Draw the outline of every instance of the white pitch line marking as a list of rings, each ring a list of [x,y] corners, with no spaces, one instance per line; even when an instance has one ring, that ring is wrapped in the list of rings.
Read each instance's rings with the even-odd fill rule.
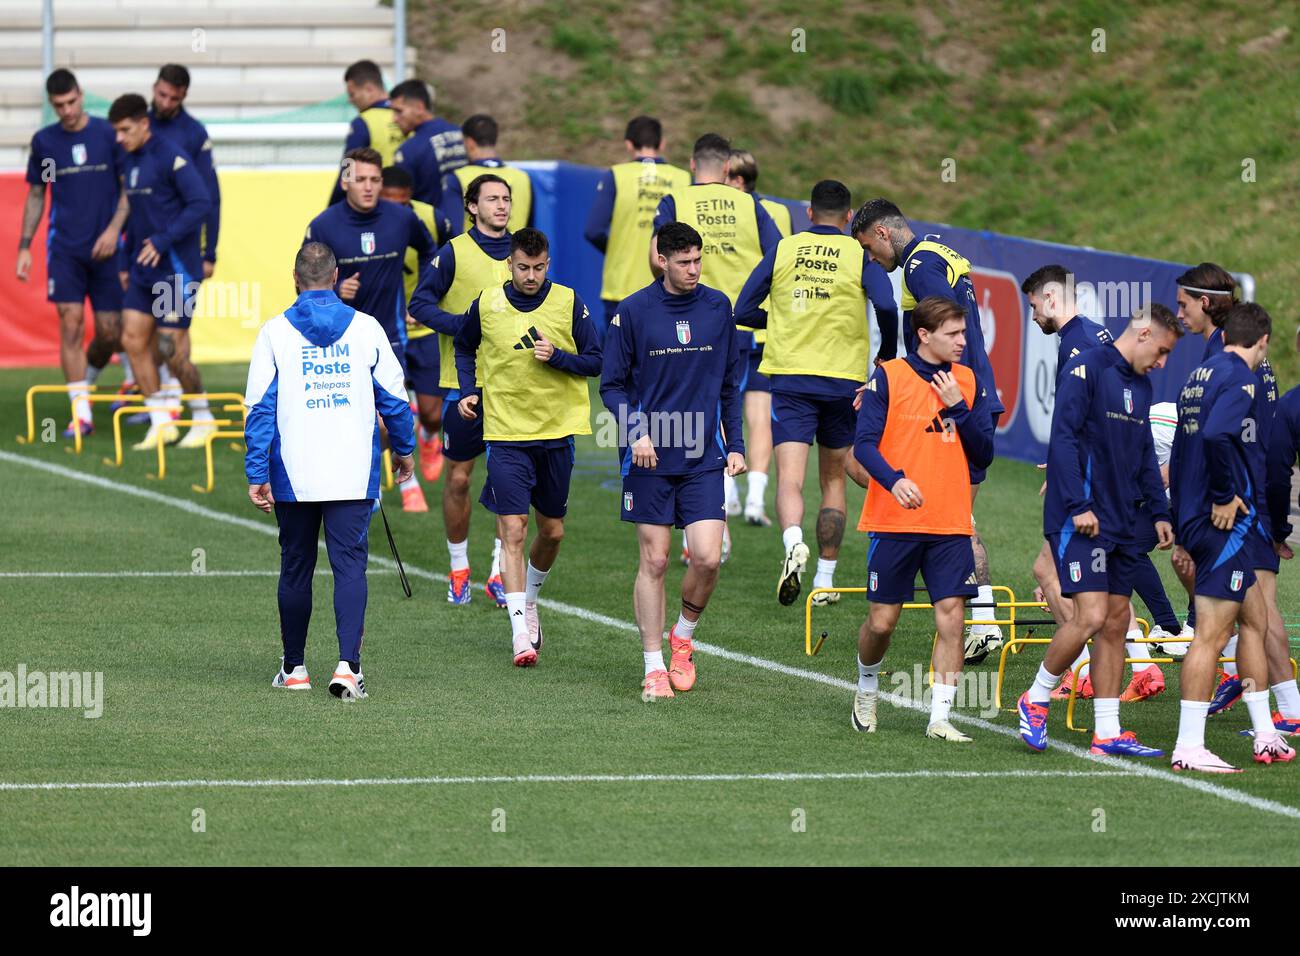
[[[1300,820],[1300,808],[1259,797],[1202,779],[1198,779],[1130,760],[1089,754],[1088,749],[1066,742],[1052,741],[1051,749],[1133,775],[1163,781],[1276,815]],[[273,525],[231,515],[188,501],[62,466],[0,450],[0,460],[176,508],[186,512],[274,537],[278,536],[278,529]],[[849,691],[856,689],[855,683],[828,675],[737,652],[697,640],[693,646],[700,653]],[[543,598],[538,603],[555,611],[622,631],[637,632],[634,624],[568,604]],[[981,718],[954,712],[950,718],[954,723],[964,724],[1015,739],[1019,738],[1018,730],[995,724]],[[898,707],[927,712],[921,703],[882,692],[880,697]],[[407,574],[425,579],[446,582],[446,576],[406,564]],[[372,555],[370,561],[390,569],[397,567],[391,560]]]
[[[97,782],[0,783],[0,792],[21,791],[130,790],[208,788],[260,788],[394,786],[419,786],[537,784],[742,782],[806,782],[896,780],[925,778],[958,779],[1125,777],[1129,775],[1109,771],[1029,770],[990,771],[946,771],[919,770],[911,771],[723,773],[683,774],[534,775],[494,776],[435,776],[421,777],[330,779],[172,780]]]

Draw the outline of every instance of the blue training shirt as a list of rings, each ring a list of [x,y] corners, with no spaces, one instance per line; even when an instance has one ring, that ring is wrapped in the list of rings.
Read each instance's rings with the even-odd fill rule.
[[[1206,360],[1191,373],[1179,396],[1179,425],[1174,437],[1170,465],[1170,493],[1180,541],[1210,527],[1211,506],[1228,503],[1237,495],[1247,507],[1247,514],[1238,516],[1231,535],[1236,549],[1258,523],[1257,489],[1264,477],[1264,451],[1256,418],[1256,394],[1260,381],[1239,354],[1223,351]]]
[[[1153,391],[1148,376],[1136,373],[1115,345],[1087,349],[1070,361],[1058,385],[1050,435],[1043,525],[1045,535],[1061,534],[1063,544],[1075,531],[1073,517],[1091,510],[1098,520],[1098,537],[1114,544],[1132,543],[1140,504],[1145,504],[1153,521],[1169,520],[1169,509],[1158,467],[1148,417]]]
[[[128,253],[132,282],[151,283],[168,275],[183,275],[185,283],[202,280],[201,228],[210,207],[208,191],[190,158],[170,141],[151,134],[137,151],[124,154],[122,173],[130,206],[128,225]],[[150,240],[161,256],[160,265],[148,269],[135,261],[145,239]]]
[[[1072,358],[1084,351],[1102,345],[1113,344],[1113,338],[1104,326],[1082,315],[1076,315],[1058,331],[1058,349],[1057,382],[1058,387],[1066,366]]]
[[[439,209],[441,205],[443,176],[468,162],[461,129],[444,119],[435,117],[420,124],[402,144],[394,156],[394,165],[407,170],[414,180],[412,199],[430,204]]]
[[[1284,394],[1277,402],[1275,415],[1266,449],[1266,492],[1271,534],[1274,541],[1283,542],[1291,535],[1290,513],[1292,470],[1300,453],[1300,386],[1296,386]]]
[[[915,236],[899,257],[900,264],[905,264],[903,282],[917,302],[929,296],[939,296],[954,301],[967,311],[966,346],[960,361],[974,372],[978,381],[989,393],[991,414],[1000,415],[1006,410],[997,393],[995,380],[982,332],[978,307],[970,275],[961,276],[953,285],[948,278],[948,263],[942,256],[930,250],[913,253],[922,239]],[[911,322],[911,310],[904,310],[903,332],[906,351],[910,353],[916,350],[917,338]]]
[[[80,132],[68,133],[58,122],[43,128],[33,135],[26,176],[28,184],[50,183],[51,199],[49,225],[47,231],[47,252],[88,258],[95,241],[108,226],[117,207],[121,185],[119,179],[122,152],[116,144],[113,127],[103,118],[89,117],[87,125]]]
[[[415,249],[419,257],[422,280],[435,249],[434,240],[415,212],[409,207],[381,199],[373,210],[366,212],[357,211],[345,199],[316,216],[308,226],[304,241],[320,241],[330,247],[337,259],[340,285],[355,274],[360,275],[360,285],[355,297],[346,303],[358,311],[374,316],[389,337],[390,342],[405,341],[405,323],[404,258],[408,247]]]
[[[682,475],[724,468],[727,453],[744,453],[740,384],[744,373],[740,347],[741,332],[736,329],[729,300],[721,291],[702,285],[685,294],[670,293],[660,278],[623,300],[610,323],[604,346],[604,364],[600,389],[602,402],[619,423],[619,451],[622,474]],[[655,448],[658,466],[651,470],[632,464],[631,444],[648,433]]]
[[[409,304],[408,310],[414,319],[442,334],[455,336],[463,323],[464,314],[448,312],[441,307],[441,301],[453,285],[456,275],[455,247],[449,241],[438,249],[428,269],[423,272]],[[482,233],[475,224],[468,232],[472,239],[490,257],[502,261],[508,258],[511,245],[511,234],[508,229],[499,237],[490,237]]]
[[[220,191],[213,155],[212,142],[204,125],[185,110],[183,105],[172,119],[160,119],[152,108],[149,112],[150,126],[153,133],[170,141],[191,159],[208,193],[211,205],[203,223],[202,257],[205,262],[215,263],[220,224]]]

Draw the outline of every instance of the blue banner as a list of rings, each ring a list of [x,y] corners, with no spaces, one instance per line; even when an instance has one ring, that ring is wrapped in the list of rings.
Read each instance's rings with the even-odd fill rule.
[[[1054,401],[1057,337],[1043,334],[1031,319],[1027,298],[1019,291],[1020,281],[1039,267],[1054,262],[1075,275],[1079,310],[1119,334],[1136,308],[1155,300],[1176,311],[1175,278],[1189,267],[1185,265],[913,220],[912,227],[917,234],[936,236],[971,261],[973,282],[981,314],[981,323],[1002,402],[1008,408],[998,428],[997,454],[1033,463],[1044,462]],[[603,255],[583,239],[583,229],[602,169],[559,162],[519,163],[529,171],[534,184],[534,224],[551,238],[552,274],[557,281],[575,288],[596,317],[603,315],[599,296]],[[1163,368],[1151,371],[1156,401],[1173,401],[1190,371],[1199,363],[1204,347],[1200,337],[1184,336]],[[805,202],[781,200],[791,211],[795,230],[809,227]],[[890,274],[898,297],[901,269]]]

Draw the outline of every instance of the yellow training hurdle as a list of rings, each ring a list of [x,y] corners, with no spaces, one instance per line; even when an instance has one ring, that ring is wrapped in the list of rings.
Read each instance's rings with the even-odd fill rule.
[[[1008,595],[1008,600],[1004,602],[995,602],[993,615],[988,617],[966,619],[964,624],[989,625],[1009,625],[1011,635],[1014,639],[1016,632],[1016,612],[1018,608],[1046,608],[1045,602],[1026,602],[1018,601],[1011,587],[994,585],[991,589],[996,593],[1002,593]],[[812,640],[812,619],[813,597],[825,593],[854,594],[866,594],[869,589],[861,587],[834,587],[830,588],[812,588],[805,601],[805,656],[815,656],[820,650],[825,639],[824,633],[814,646]],[[907,602],[902,605],[903,610],[933,609],[933,604],[926,602]],[[1009,612],[1007,619],[996,619],[996,608],[1006,608]]]
[[[207,435],[205,441],[206,487],[195,484],[190,485],[193,491],[200,493],[212,493],[215,482],[213,452],[213,443],[218,440],[228,438],[242,440],[244,436],[244,431],[218,430]],[[237,443],[232,446],[238,448]]]
[[[191,419],[187,420],[179,419],[170,421],[171,425],[178,427],[188,427],[213,425],[219,429],[233,424],[233,420],[221,419],[197,420]],[[166,478],[166,443],[160,441],[156,443],[158,470],[156,474],[146,472],[146,477],[151,479],[162,480]]]
[[[1050,644],[1051,638],[1047,637],[1038,638],[1030,637],[1013,637],[1004,643],[999,659],[995,689],[995,704],[999,710],[1003,709],[1001,703],[1001,695],[1008,653],[1019,653],[1021,646],[1035,644]],[[1144,618],[1136,617],[1136,622],[1143,634],[1143,638],[1132,643],[1170,643],[1176,639],[1166,638],[1153,640],[1149,639],[1150,625]],[[1189,642],[1190,638],[1176,640]]]
[[[103,463],[111,467],[121,467],[124,461],[122,431],[122,415],[137,413],[141,409],[139,405],[132,406],[128,405],[113,412],[114,459],[102,458]],[[223,412],[240,411],[241,421],[246,418],[246,410],[243,396],[237,393],[195,393],[181,395],[179,400],[186,401],[197,398],[203,398],[233,402],[222,407]],[[169,405],[164,408],[169,411],[180,411],[184,409],[177,405]]]

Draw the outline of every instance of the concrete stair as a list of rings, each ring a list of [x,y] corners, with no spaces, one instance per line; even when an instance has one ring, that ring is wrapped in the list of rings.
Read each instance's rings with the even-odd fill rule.
[[[370,0],[68,0],[55,0],[55,65],[73,69],[92,104],[134,91],[147,97],[160,64],[178,61],[189,68],[193,80],[186,107],[212,128],[218,164],[277,162],[282,150],[263,148],[243,130],[235,142],[222,135],[222,124],[271,118],[336,99],[343,93],[342,73],[347,64],[366,57],[378,62],[390,83],[394,81],[393,10]],[[0,169],[24,166],[31,135],[41,124],[45,99],[41,61],[41,17],[39,0],[0,0]],[[321,136],[320,121],[346,122],[353,113],[345,104],[312,111],[319,151],[309,142],[297,142],[284,162],[334,162],[344,134]],[[407,76],[414,74],[414,50],[407,49]],[[268,142],[285,138],[285,129],[268,130]]]

